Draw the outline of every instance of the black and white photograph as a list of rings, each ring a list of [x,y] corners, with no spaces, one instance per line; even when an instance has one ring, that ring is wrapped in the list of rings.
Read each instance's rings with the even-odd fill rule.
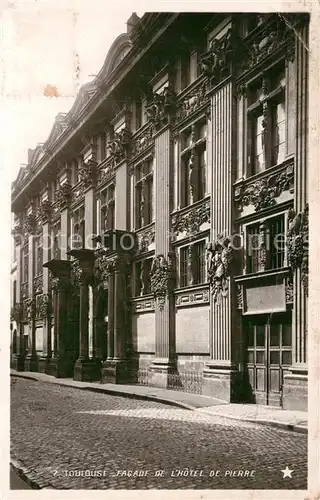
[[[311,9],[293,2],[290,11],[278,12],[275,7],[257,13],[260,4],[249,4],[249,11],[228,10],[228,3],[213,2],[201,11],[178,4],[179,11],[170,12],[169,6],[150,11],[132,3],[100,2],[60,2],[30,0],[5,2],[2,17],[4,49],[3,58],[1,135],[3,144],[2,162],[9,186],[7,221],[10,245],[10,285],[2,285],[10,307],[2,334],[8,344],[9,438],[9,489],[4,498],[26,498],[41,489],[48,499],[55,489],[60,498],[68,498],[67,490],[123,491],[126,498],[132,491],[173,490],[183,498],[187,489],[200,499],[202,490],[226,495],[220,498],[241,498],[253,490],[270,490],[270,498],[319,498],[308,496],[308,456],[310,362],[308,352],[319,353],[313,330],[309,299],[313,285],[308,251],[316,232],[309,234],[309,211],[320,183],[310,181],[310,135],[313,131],[310,88],[315,56],[310,48]],[[313,422],[319,417],[315,406]]]

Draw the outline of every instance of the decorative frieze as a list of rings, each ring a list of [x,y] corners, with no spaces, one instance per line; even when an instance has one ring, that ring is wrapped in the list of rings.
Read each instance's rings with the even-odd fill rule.
[[[176,306],[187,306],[210,303],[209,302],[209,292],[207,289],[203,290],[197,290],[199,289],[192,291],[179,291],[177,295],[176,296]]]
[[[109,181],[115,174],[114,162],[114,158],[112,157],[107,159],[109,160],[105,163],[103,165],[99,170],[98,175],[98,185],[100,185],[104,183]]]
[[[157,131],[158,130],[169,122],[175,111],[176,107],[176,95],[170,83],[161,93],[154,93],[151,102],[150,101],[146,108],[146,113],[147,119],[151,124],[153,131]]]
[[[33,291],[34,295],[42,294],[43,292],[43,276],[42,274],[35,277],[34,276],[33,283]]]
[[[207,93],[207,83],[205,82],[195,88],[184,97],[177,103],[176,122],[180,121],[186,118],[193,113],[201,108],[206,105],[209,106],[210,102]]]
[[[294,169],[293,164],[286,166],[284,171],[275,174],[267,175],[261,179],[256,180],[237,187],[235,190],[235,200],[238,210],[242,211],[244,206],[253,205],[256,211],[259,211],[274,206],[276,203],[276,198],[281,195],[282,192],[289,190],[293,188],[294,176]]]
[[[165,302],[165,298],[170,296],[173,291],[173,265],[171,255],[168,255],[168,260],[161,254],[154,257],[150,273],[150,282],[151,290],[157,303],[160,309],[163,309]]]
[[[73,196],[72,188],[71,184],[67,183],[61,185],[57,191],[56,193],[57,197],[58,206],[60,211],[70,206],[72,202],[72,194]]]
[[[133,138],[132,145],[132,155],[133,157],[139,155],[139,154],[144,152],[148,147],[152,145],[154,141],[152,131],[152,127],[149,126],[141,132],[138,136]]]
[[[246,71],[256,66],[267,57],[283,48],[286,48],[287,56],[291,59],[294,54],[294,43],[295,39],[294,34],[294,30],[283,20],[278,17],[276,18],[276,22],[266,24],[257,35],[253,41],[251,40],[242,48],[241,67],[242,72]]]
[[[155,241],[155,229],[153,226],[153,228],[142,231],[144,232],[139,232],[137,235],[138,251],[141,253],[146,252],[149,250],[149,246],[153,244]]]
[[[228,281],[230,274],[230,269],[233,259],[233,250],[228,237],[218,236],[217,240],[214,243],[210,242],[207,246],[207,269],[210,286],[214,301],[220,303],[221,296],[226,297],[228,293]]]
[[[287,242],[286,240],[287,250],[288,262],[292,269],[293,270],[299,268],[301,272],[301,278],[306,294],[308,294],[308,284],[309,262],[309,221],[308,223],[309,210],[307,205],[304,211],[297,214],[292,208],[289,212],[289,225],[287,233]]]
[[[131,302],[131,309],[132,313],[138,313],[143,312],[154,311],[155,307],[155,300],[151,298],[145,298],[143,299],[139,299]]]
[[[180,233],[185,233],[190,236],[193,236],[199,233],[201,225],[205,223],[210,223],[210,202],[211,201],[207,200],[199,206],[189,209],[187,212],[175,214],[172,218],[172,229],[174,234],[177,235]]]

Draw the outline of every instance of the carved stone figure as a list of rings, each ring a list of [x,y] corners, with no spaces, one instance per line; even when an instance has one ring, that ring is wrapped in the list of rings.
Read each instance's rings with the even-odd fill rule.
[[[301,278],[306,294],[308,294],[308,284],[309,262],[309,244],[308,237],[309,239],[308,216],[308,205],[303,212],[297,213],[292,209],[289,211],[288,218],[289,225],[287,235],[287,242],[288,262],[292,269],[293,270],[299,268],[301,272]]]
[[[230,271],[230,266],[233,259],[233,251],[229,239],[221,236],[214,243],[210,242],[207,246],[207,265],[209,281],[214,301],[220,303],[220,296],[227,296],[228,292],[228,279]]]
[[[150,274],[151,286],[151,290],[158,304],[160,309],[163,309],[165,302],[165,298],[169,296],[172,292],[173,288],[173,266],[170,255],[166,260],[163,254],[159,255],[154,257],[151,268]]]

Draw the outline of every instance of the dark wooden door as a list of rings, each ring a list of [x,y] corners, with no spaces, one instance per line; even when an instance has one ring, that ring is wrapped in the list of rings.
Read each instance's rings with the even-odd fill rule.
[[[292,361],[292,343],[291,312],[278,314],[262,315],[253,316],[244,320],[244,330],[246,341],[246,366],[248,375],[248,379],[251,390],[253,402],[264,405],[279,406],[282,404],[282,395],[283,377],[288,371]]]

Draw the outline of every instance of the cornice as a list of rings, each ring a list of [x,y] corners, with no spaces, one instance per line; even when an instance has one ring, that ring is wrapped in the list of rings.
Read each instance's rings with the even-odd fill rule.
[[[12,200],[12,210],[21,197],[32,183],[50,164],[63,149],[67,146],[68,142],[78,134],[81,129],[94,115],[107,98],[111,95],[114,90],[120,83],[130,72],[135,65],[143,58],[150,48],[163,34],[170,25],[173,24],[180,15],[180,13],[173,13],[170,17],[151,39],[145,48],[138,47],[133,47],[127,55],[119,64],[106,80],[103,84],[103,87],[108,89],[102,94],[98,89],[80,111],[76,118],[71,121],[76,120],[77,124],[73,123],[65,129],[52,146],[50,145],[51,154],[48,158],[40,160],[37,170],[25,185]],[[131,60],[129,63],[129,57]]]

